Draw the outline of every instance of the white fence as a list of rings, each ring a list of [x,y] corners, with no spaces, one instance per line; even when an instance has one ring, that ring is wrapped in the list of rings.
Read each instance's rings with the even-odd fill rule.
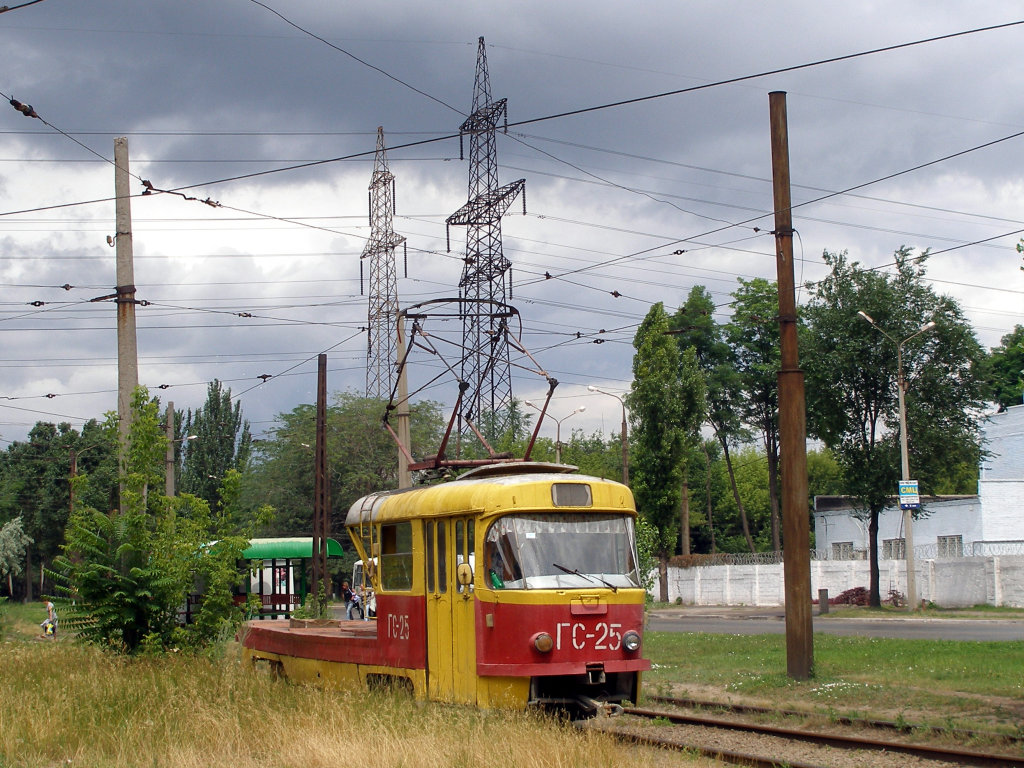
[[[1024,607],[1024,555],[915,560],[917,597],[943,607],[962,607],[985,604],[996,606]],[[783,564],[718,565],[668,569],[668,601],[696,605],[730,605],[775,606],[784,604]],[[869,562],[864,560],[811,560],[811,597],[817,599],[819,589],[827,589],[831,598],[853,587],[869,587]],[[905,560],[883,560],[879,562],[880,573],[879,590],[883,600],[893,590],[906,595]],[[653,593],[658,596],[657,582]]]

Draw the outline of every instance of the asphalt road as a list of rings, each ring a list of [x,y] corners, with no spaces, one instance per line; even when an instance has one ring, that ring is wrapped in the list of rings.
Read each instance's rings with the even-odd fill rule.
[[[1024,641],[1024,620],[919,618],[841,618],[815,615],[812,620],[814,632],[836,635],[887,638],[971,641]],[[689,608],[684,610],[662,609],[650,613],[647,628],[652,631],[677,632],[699,632],[719,634],[785,634],[785,621],[782,609],[717,609]]]

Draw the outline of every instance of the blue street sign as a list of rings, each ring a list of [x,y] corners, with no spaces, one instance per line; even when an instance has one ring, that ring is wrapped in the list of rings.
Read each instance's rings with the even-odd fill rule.
[[[901,509],[920,509],[920,499],[918,481],[914,480],[900,480],[898,488],[899,505]]]

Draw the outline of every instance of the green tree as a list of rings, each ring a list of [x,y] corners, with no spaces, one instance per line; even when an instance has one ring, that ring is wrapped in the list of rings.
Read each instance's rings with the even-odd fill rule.
[[[897,346],[878,331],[879,327],[897,341],[911,338],[929,320],[935,327],[905,343],[903,353],[911,472],[920,480],[923,493],[931,493],[940,479],[962,463],[977,464],[980,454],[977,419],[982,400],[982,383],[979,366],[983,353],[959,306],[952,298],[937,295],[925,281],[925,255],[914,257],[903,247],[895,252],[895,275],[863,268],[843,254],[823,253],[831,273],[819,283],[808,285],[811,295],[805,313],[807,327],[804,337],[809,430],[830,448],[843,471],[847,493],[859,499],[868,513],[870,548],[870,603],[880,605],[878,562],[878,515],[890,502],[901,473],[898,443]],[[857,314],[864,311],[878,324],[876,329]]]
[[[763,450],[752,443],[735,450],[733,457],[733,470],[736,487],[740,500],[747,512],[750,524],[750,532],[755,542],[755,551],[771,551],[770,505],[767,458]],[[718,541],[723,552],[741,552],[745,547],[745,532],[737,525],[736,502],[733,493],[722,495],[718,500],[716,508],[719,519],[725,521],[719,528]]]
[[[1024,403],[1024,325],[1017,324],[1012,332],[1003,336],[1000,345],[992,349],[985,361],[984,374],[989,390],[987,397],[995,402],[1001,410],[1008,407]]]
[[[188,411],[182,424],[180,451],[182,461],[179,486],[182,492],[199,496],[212,506],[216,505],[220,486],[228,469],[244,472],[250,456],[252,446],[249,422],[242,417],[240,400],[233,403],[230,388],[224,389],[220,381],[216,379],[209,384],[206,403],[194,412]],[[196,439],[186,439],[194,435]]]
[[[272,526],[263,533],[278,535],[308,535],[311,529],[314,492],[314,458],[316,410],[314,405],[303,404],[286,413],[278,414],[273,437],[256,443],[252,465],[245,474],[240,505],[249,514],[268,502],[277,511]],[[348,392],[334,394],[326,413],[326,449],[328,466],[330,508],[333,519],[339,526],[352,502],[368,493],[397,487],[398,453],[396,444],[381,422],[386,403]],[[410,425],[413,455],[422,456],[437,452],[444,423],[439,405],[432,402],[420,402],[411,406]]]
[[[0,527],[0,577],[7,577],[9,595],[13,595],[12,576],[20,574],[23,569],[25,548],[33,541],[24,531],[21,517],[17,517]]]
[[[34,586],[39,580],[39,569],[45,568],[59,552],[70,511],[70,476],[77,471],[90,471],[106,481],[90,490],[87,496],[88,503],[104,506],[117,503],[116,462],[116,439],[95,420],[89,420],[79,433],[66,423],[37,422],[30,431],[26,442],[15,441],[0,456],[0,522],[21,517],[26,534],[34,541],[24,551],[24,566],[21,570],[23,595],[26,600],[32,600]]]
[[[735,300],[732,319],[726,330],[728,340],[734,352],[742,395],[739,399],[741,420],[760,434],[767,463],[767,476],[771,539],[768,546],[774,551],[781,551],[779,485],[778,375],[781,364],[778,318],[778,294],[776,284],[759,277],[748,281],[740,278],[740,286],[732,295]]]
[[[754,553],[755,547],[746,511],[741,499],[734,472],[731,446],[749,439],[740,419],[742,408],[742,389],[734,349],[724,340],[724,328],[714,320],[714,303],[705,286],[694,286],[684,304],[673,317],[673,332],[681,350],[691,347],[695,349],[698,363],[705,379],[706,421],[713,429],[724,459],[726,472],[745,540],[750,551]],[[706,457],[706,467],[711,460]]]
[[[679,531],[679,514],[682,492],[684,454],[690,436],[703,418],[703,382],[698,371],[695,352],[691,347],[682,356],[676,343],[669,334],[669,320],[662,303],[653,305],[641,324],[634,338],[633,385],[627,396],[632,433],[633,457],[632,487],[639,511],[658,531],[657,547],[661,601],[667,601],[667,563],[674,550]]]
[[[84,496],[90,480],[88,475],[75,476],[76,504],[67,528],[64,554],[54,559],[54,577],[65,623],[84,641],[127,654],[182,646],[201,647],[212,642],[242,617],[231,599],[231,588],[242,580],[236,564],[248,542],[248,536],[231,536],[226,524],[212,515],[204,499],[187,494],[172,498],[161,495],[166,438],[160,426],[158,404],[141,386],[132,397],[133,418],[121,479],[123,508],[106,512],[76,502]],[[204,594],[190,626],[179,627],[179,609],[197,588]],[[107,427],[116,430],[116,417],[111,415]]]
[[[562,454],[563,463],[578,466],[581,473],[618,481],[622,481],[622,453],[620,437],[616,432],[606,439],[601,431],[596,431],[587,436],[580,430],[573,430],[569,441],[563,445]],[[549,452],[542,449],[539,454],[536,447],[532,458],[541,461],[554,460],[554,446],[552,442]]]

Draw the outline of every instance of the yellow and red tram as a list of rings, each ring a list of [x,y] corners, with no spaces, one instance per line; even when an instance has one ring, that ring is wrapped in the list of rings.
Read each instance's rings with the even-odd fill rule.
[[[284,620],[248,622],[242,637],[245,658],[267,662],[290,679],[341,685],[397,684],[409,687],[418,698],[491,707],[553,706],[591,713],[638,699],[641,673],[651,665],[641,654],[645,592],[641,585],[634,530],[636,514],[630,489],[617,482],[569,473],[560,465],[509,463],[480,467],[446,484],[372,494],[351,505],[345,525],[364,565],[376,599],[376,621],[342,621],[319,627],[297,627]]]

